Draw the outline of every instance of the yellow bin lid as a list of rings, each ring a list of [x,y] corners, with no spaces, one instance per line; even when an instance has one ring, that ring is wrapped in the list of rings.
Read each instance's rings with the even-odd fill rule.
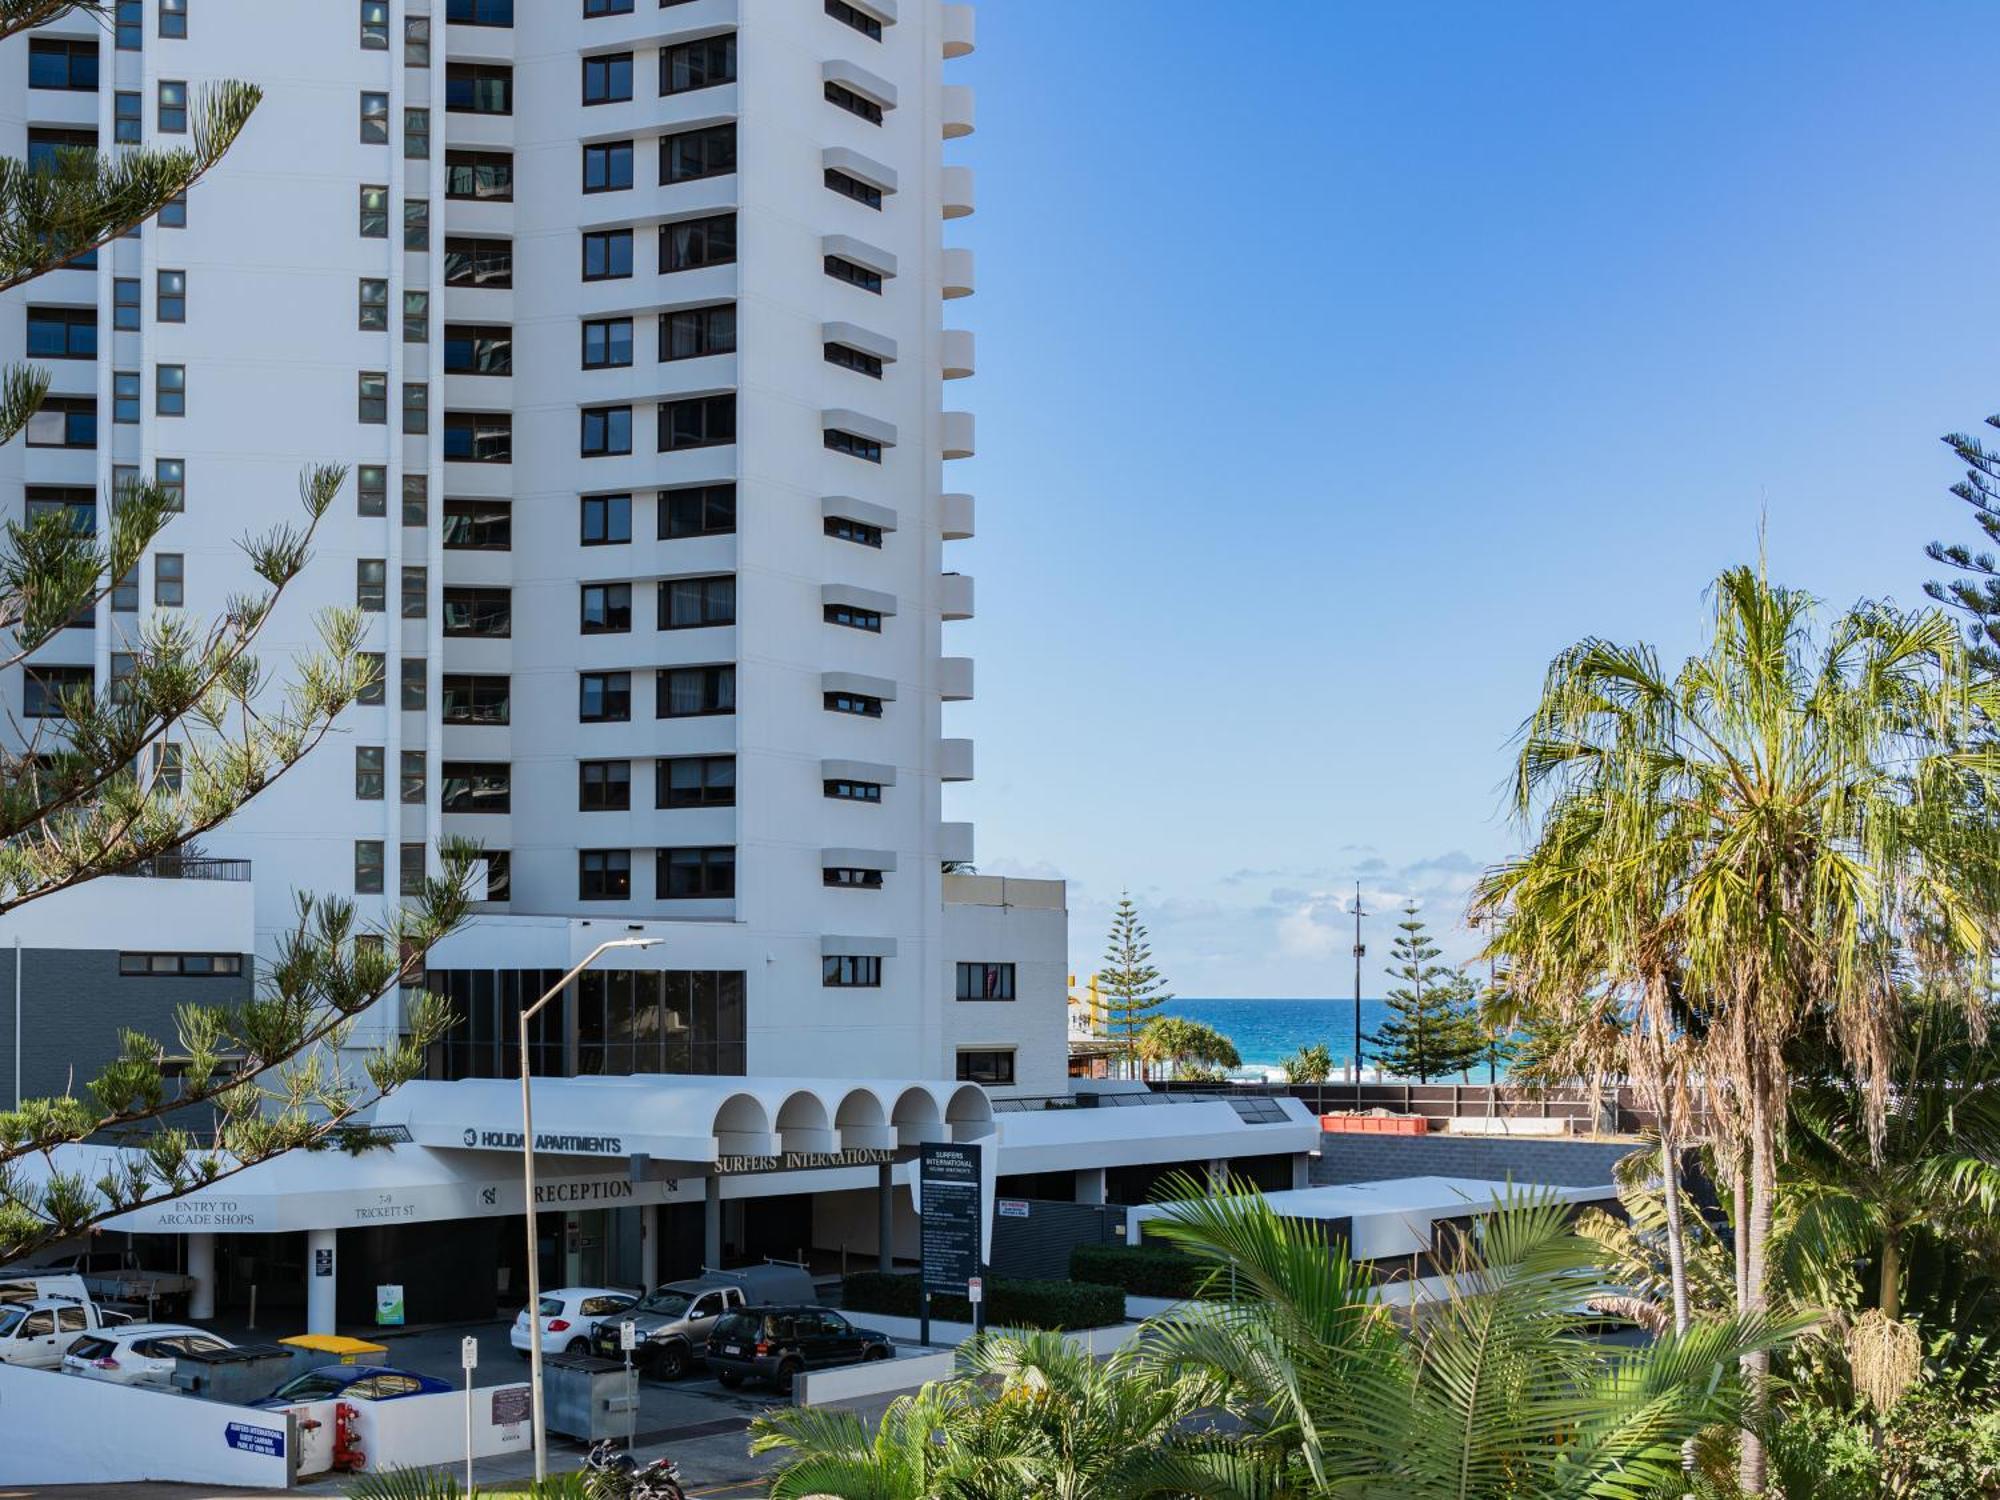
[[[340,1364],[358,1363],[363,1356],[379,1356],[387,1353],[386,1345],[345,1336],[331,1335],[297,1335],[278,1340],[281,1344],[334,1356]]]

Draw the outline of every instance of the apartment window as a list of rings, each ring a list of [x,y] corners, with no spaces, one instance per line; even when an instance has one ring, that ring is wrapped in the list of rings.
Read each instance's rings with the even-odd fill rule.
[[[489,289],[507,289],[512,287],[512,250],[511,241],[450,236],[445,240],[445,285]]]
[[[62,486],[28,485],[25,492],[25,514],[27,522],[32,525],[46,517],[59,516],[66,522],[69,530],[79,535],[93,535],[96,531],[96,492],[87,486]]]
[[[881,633],[883,618],[882,613],[844,604],[828,604],[823,606],[823,620],[827,624],[874,633]]]
[[[879,295],[883,292],[884,280],[882,274],[843,257],[829,254],[824,257],[824,269],[826,275],[868,292]]]
[[[141,286],[138,278],[114,278],[113,322],[114,328],[119,331],[138,331],[142,325]]]
[[[511,769],[507,762],[445,761],[441,773],[441,810],[445,812],[489,815],[509,812],[511,801]]]
[[[111,592],[109,608],[115,613],[137,613],[139,603],[138,566],[136,562],[116,582]]]
[[[356,605],[365,612],[383,612],[386,608],[386,560],[364,558],[357,561]]]
[[[504,500],[482,499],[447,499],[444,503],[442,522],[442,546],[448,550],[506,551],[511,548],[511,502]]]
[[[404,206],[404,248],[411,252],[427,252],[430,247],[430,211],[428,199],[420,198],[406,199]]]
[[[581,850],[579,854],[579,880],[578,895],[580,900],[628,900],[631,895],[631,862],[629,850]]]
[[[138,953],[122,952],[119,956],[119,973],[128,977],[224,977],[241,975],[243,971],[243,956],[239,954],[175,953]]]
[[[406,896],[419,896],[423,893],[427,867],[427,846],[420,842],[404,842],[399,847],[399,894]]]
[[[455,24],[496,27],[512,27],[514,23],[514,0],[447,0],[446,16],[449,22]]]
[[[157,129],[162,133],[187,133],[188,88],[184,81],[160,81],[157,87]]]
[[[387,279],[363,278],[359,282],[359,306],[358,327],[368,331],[382,331],[387,329],[389,317],[388,308],[389,300]]]
[[[511,595],[509,589],[502,587],[459,587],[446,587],[443,592],[443,632],[446,637],[504,638],[511,635]]]
[[[627,760],[610,761],[582,761],[579,766],[579,811],[630,810],[631,763]]]
[[[840,430],[830,429],[823,432],[823,445],[826,449],[877,464],[882,463],[882,445],[878,441]]]
[[[822,960],[822,987],[877,988],[881,985],[882,962],[881,957],[869,955],[827,955]]]
[[[586,144],[583,148],[582,188],[587,193],[623,190],[632,188],[634,152],[633,141],[621,141]]]
[[[445,97],[447,111],[492,115],[509,115],[512,111],[512,68],[502,65],[447,63]]]
[[[384,889],[384,843],[379,840],[357,840],[354,846],[354,889],[359,894],[381,894]]]
[[[699,848],[665,848],[656,852],[656,894],[661,899],[719,899],[733,897],[735,890],[735,850],[730,847],[703,847]]]
[[[730,444],[736,441],[736,405],[734,393],[661,402],[658,414],[658,449],[663,452]]]
[[[663,809],[734,806],[736,802],[736,764],[733,755],[664,758],[656,762],[656,807]]]
[[[186,370],[183,364],[161,364],[156,367],[156,414],[161,416],[180,417],[186,415]]]
[[[462,200],[513,201],[513,160],[510,153],[454,150],[446,154],[447,198]]]
[[[1016,997],[1016,967],[1015,963],[989,962],[958,962],[956,966],[956,999],[960,1001],[1013,1001]]]
[[[389,11],[388,0],[360,0],[360,45],[365,50],[387,50],[390,43]]]
[[[824,358],[826,362],[879,380],[883,377],[885,366],[882,358],[842,343],[829,342],[823,345]]]
[[[585,672],[580,675],[579,718],[580,722],[626,722],[630,720],[631,685],[630,672]]]
[[[79,40],[52,38],[32,38],[29,43],[29,88],[96,92],[99,87],[99,49],[96,40]]]
[[[154,603],[157,607],[178,608],[185,606],[185,560],[183,554],[157,553],[155,557]]]
[[[388,379],[384,371],[365,371],[358,374],[358,420],[365,424],[387,424]]]
[[[823,520],[823,530],[825,535],[832,538],[870,547],[879,548],[883,546],[884,534],[881,528],[844,517],[830,516]]]
[[[510,679],[500,675],[444,674],[441,687],[441,718],[445,724],[489,726],[505,725],[510,722]]]
[[[656,673],[656,718],[685,717],[734,713],[735,669],[733,665],[662,669]]]
[[[878,187],[837,169],[827,167],[824,171],[824,184],[830,190],[871,209],[881,210],[884,192]]]
[[[386,238],[388,233],[389,211],[389,190],[386,185],[362,185],[359,190],[359,234],[367,238]]]
[[[140,51],[143,47],[143,0],[116,0],[115,19],[115,43],[118,50]]]
[[[31,128],[27,134],[28,164],[31,171],[51,172],[59,169],[64,153],[70,151],[95,152],[98,142],[95,129]],[[70,269],[85,269],[84,255],[66,264]],[[93,251],[84,254],[95,257]],[[94,266],[94,257],[88,264]]]
[[[662,580],[658,590],[658,628],[662,630],[728,625],[735,623],[736,581],[732,574],[707,577]]]
[[[403,339],[405,343],[423,344],[429,342],[429,292],[406,290],[403,295]]]
[[[629,229],[586,232],[582,237],[582,278],[586,281],[629,278],[633,273],[633,232]]]
[[[633,323],[630,317],[610,319],[586,320],[582,325],[582,368],[593,369],[631,366],[633,360]]]
[[[360,465],[356,471],[357,513],[363,516],[381,517],[386,515],[387,471],[383,465]]]
[[[178,458],[163,458],[156,458],[155,469],[155,484],[162,493],[168,512],[181,513],[185,507],[185,460]]]
[[[163,205],[156,217],[157,224],[164,228],[185,228],[187,224],[187,209],[188,205],[187,190],[183,189]]]
[[[882,716],[884,703],[882,699],[874,696],[842,691],[830,691],[823,694],[823,706],[826,711],[878,718]]]
[[[582,103],[586,106],[631,100],[633,96],[633,53],[626,52],[594,57],[585,57],[582,62]]]
[[[137,672],[137,658],[134,653],[113,651],[109,656],[108,698],[111,704],[121,706],[130,704],[133,700],[133,681]]]
[[[183,790],[184,754],[182,745],[164,742],[156,742],[153,748],[154,788],[177,795]]]
[[[382,706],[385,702],[385,658],[383,653],[357,653],[358,661],[365,675],[364,683],[354,702],[363,706]]]
[[[843,0],[825,0],[824,8],[826,15],[876,41],[882,40],[882,25],[879,20]]]
[[[680,539],[706,535],[727,534],[736,532],[736,487],[732,484],[715,484],[671,489],[659,492],[657,533],[660,539]]]
[[[736,220],[734,214],[723,214],[665,224],[660,227],[660,269],[662,274],[734,262],[736,258]]]
[[[509,901],[511,894],[511,855],[509,851],[485,849],[481,854],[485,877],[485,901],[500,903]]]
[[[139,145],[143,138],[143,109],[142,96],[137,91],[119,91],[114,93],[114,143]]]
[[[381,801],[385,799],[385,749],[380,746],[355,746],[354,794],[357,800]]]
[[[188,35],[188,0],[160,0],[159,21],[159,36],[166,39],[186,39]]]
[[[406,159],[427,160],[431,153],[431,118],[429,109],[411,107],[404,110],[404,155]]]
[[[981,1049],[977,1050],[958,1050],[956,1080],[991,1086],[1012,1086],[1016,1078],[1015,1061],[1016,1055],[1013,1050]]]
[[[428,692],[427,661],[421,657],[404,657],[400,665],[400,706],[404,712],[423,712],[427,710]]]
[[[883,784],[839,778],[834,778],[823,781],[823,794],[827,799],[879,804],[882,799]]]
[[[427,567],[420,565],[407,565],[402,568],[401,587],[401,614],[404,619],[425,619],[428,613],[428,584]]]
[[[580,452],[583,457],[626,455],[632,453],[632,412],[629,406],[585,408],[581,414],[581,433]]]
[[[423,435],[429,432],[429,416],[428,385],[424,382],[404,382],[402,389],[402,431],[407,435]]]
[[[732,122],[662,136],[660,143],[660,184],[667,185],[733,173],[736,169],[736,125]]]
[[[83,449],[94,449],[97,445],[96,402],[89,397],[47,397],[29,419],[26,429],[26,446]]]
[[[29,307],[27,311],[27,354],[32,358],[71,359],[94,359],[98,353],[97,314],[92,308]]]
[[[632,589],[630,583],[584,584],[580,589],[580,630],[582,634],[627,633],[631,628]]]
[[[828,867],[823,869],[823,886],[830,888],[880,890],[884,884],[884,874],[881,870],[856,867]]]
[[[404,25],[405,67],[427,69],[431,63],[432,23],[430,16],[407,16]]]
[[[660,92],[663,96],[694,91],[736,81],[736,38],[733,32],[662,48],[660,55]]]
[[[830,103],[879,127],[884,122],[884,112],[881,105],[836,82],[829,80],[823,84],[824,99]]]
[[[389,140],[389,95],[379,92],[363,92],[360,96],[360,141],[366,144],[387,144]]]
[[[511,463],[511,413],[478,413],[448,412],[445,416],[444,434],[444,458],[456,462]]]
[[[659,360],[668,361],[734,352],[736,348],[736,308],[733,302],[678,310],[661,314],[659,321]]]
[[[33,718],[67,718],[63,701],[68,694],[94,692],[95,681],[94,670],[90,667],[38,666],[28,665],[23,671],[23,716]]]
[[[628,493],[580,497],[580,541],[582,545],[604,545],[628,543],[632,540],[631,523],[631,497]]]
[[[583,0],[583,16],[589,18],[633,13],[633,0]]]

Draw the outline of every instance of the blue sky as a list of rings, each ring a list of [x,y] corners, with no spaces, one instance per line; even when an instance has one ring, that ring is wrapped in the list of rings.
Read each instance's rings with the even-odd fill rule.
[[[1210,0],[991,0],[978,9],[979,51],[953,68],[977,90],[978,132],[950,149],[977,171],[979,212],[946,232],[978,253],[978,295],[947,305],[947,322],[978,331],[979,375],[946,393],[978,414],[980,454],[947,474],[978,497],[979,538],[947,550],[978,582],[978,619],[946,628],[948,649],[978,658],[978,699],[947,709],[947,731],[977,739],[979,780],[950,792],[947,815],[976,819],[982,870],[1070,878],[1073,964],[1092,967],[1121,887],[1142,904],[1165,976],[1181,995],[1342,995],[1353,981],[1339,910],[1357,876],[1372,908],[1419,897],[1462,956],[1462,895],[1477,869],[1516,843],[1499,796],[1511,738],[1554,651],[1588,633],[1690,648],[1713,574],[1754,554],[1762,514],[1773,575],[1842,604],[1868,594],[1918,601],[1931,537],[1970,535],[1940,436],[2000,409],[2000,247],[1991,169],[2000,134],[1988,87],[2000,42],[1989,6],[1289,3],[1219,8]]]

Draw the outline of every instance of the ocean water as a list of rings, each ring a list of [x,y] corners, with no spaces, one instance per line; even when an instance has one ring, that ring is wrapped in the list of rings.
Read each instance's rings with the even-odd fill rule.
[[[1353,1056],[1355,1002],[1351,999],[1214,999],[1178,998],[1165,1004],[1161,1013],[1180,1016],[1209,1025],[1232,1040],[1247,1070],[1275,1068],[1285,1057],[1310,1044],[1323,1043],[1333,1055],[1336,1077],[1348,1066]],[[1386,1004],[1378,998],[1361,1000],[1361,1023],[1364,1036],[1379,1027],[1387,1014]],[[1373,1059],[1364,1039],[1363,1060],[1366,1067]]]

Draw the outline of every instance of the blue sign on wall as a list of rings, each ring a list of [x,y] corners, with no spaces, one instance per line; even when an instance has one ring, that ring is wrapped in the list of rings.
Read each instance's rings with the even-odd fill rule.
[[[232,1448],[264,1456],[283,1457],[285,1450],[285,1435],[283,1430],[261,1427],[238,1422],[231,1422],[226,1425],[225,1434],[227,1445]]]

